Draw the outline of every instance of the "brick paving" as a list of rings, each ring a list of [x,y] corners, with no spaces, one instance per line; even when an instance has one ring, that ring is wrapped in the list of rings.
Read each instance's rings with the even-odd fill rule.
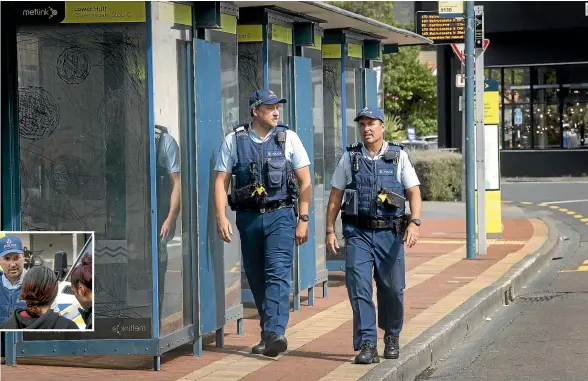
[[[254,309],[246,308],[246,318],[244,322],[244,336],[236,335],[236,323],[231,323],[226,327],[225,348],[215,348],[214,334],[205,338],[203,356],[198,358],[191,355],[191,345],[184,346],[162,356],[162,370],[158,372],[151,371],[152,358],[147,356],[106,356],[17,359],[17,367],[1,366],[1,380],[40,381],[74,377],[81,380],[102,380],[115,377],[117,381],[134,380],[154,380],[167,381],[200,379],[190,374],[198,369],[203,370],[228,356],[238,354],[247,360],[261,358],[238,351],[255,344],[259,339],[259,325]],[[421,231],[421,241],[433,240],[445,243],[421,243],[406,252],[406,270],[419,275],[427,273],[426,266],[455,252],[454,259],[450,259],[439,272],[430,274],[411,285],[407,283],[405,294],[405,324],[453,292],[468,284],[485,271],[509,254],[521,249],[534,233],[533,225],[526,219],[504,219],[503,241],[517,241],[518,244],[501,243],[490,244],[486,256],[474,261],[464,259],[465,220],[434,220],[429,224],[424,225]],[[352,322],[350,318],[342,324],[334,323],[333,328],[276,360],[257,361],[256,370],[242,377],[230,374],[230,369],[226,379],[257,380],[297,380],[312,381],[320,379],[349,361],[354,354],[351,343]],[[301,311],[291,313],[289,328],[347,301],[343,272],[329,275],[329,296],[324,300],[318,287],[315,306],[308,306],[304,297]],[[207,380],[221,379],[208,375]]]

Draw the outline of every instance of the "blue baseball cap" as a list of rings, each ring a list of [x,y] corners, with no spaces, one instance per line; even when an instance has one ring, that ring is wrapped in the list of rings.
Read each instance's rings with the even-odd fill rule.
[[[384,117],[385,119],[384,113],[383,111],[376,107],[367,106],[361,110],[353,121],[358,122],[361,117],[365,117],[373,119],[377,119],[383,122],[384,124]]]
[[[287,103],[286,99],[278,97],[272,90],[268,89],[261,89],[254,92],[251,96],[249,100],[249,108],[253,108],[257,107],[262,104],[271,105],[281,103]]]
[[[14,236],[7,236],[0,238],[0,258],[8,254],[22,254],[24,253],[23,249],[22,242],[18,237]]]

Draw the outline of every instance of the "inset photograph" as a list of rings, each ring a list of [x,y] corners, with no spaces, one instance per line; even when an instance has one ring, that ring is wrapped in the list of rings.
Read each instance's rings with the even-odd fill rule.
[[[0,331],[93,331],[94,290],[93,285],[94,263],[94,232],[61,232],[27,231],[25,232],[0,232]]]

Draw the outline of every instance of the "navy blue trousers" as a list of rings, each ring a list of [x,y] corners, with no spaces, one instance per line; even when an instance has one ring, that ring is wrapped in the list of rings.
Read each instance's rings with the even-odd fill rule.
[[[405,279],[404,247],[401,236],[397,238],[391,230],[363,229],[350,225],[344,225],[343,231],[345,240],[346,261],[346,284],[353,313],[353,346],[355,351],[359,350],[362,344],[368,340],[373,344],[377,346],[376,312],[373,300],[373,293],[372,280],[376,280],[378,310],[378,327],[384,330],[386,335],[399,335],[403,325],[404,306],[403,294],[406,286]]]
[[[293,208],[284,208],[264,213],[249,211],[239,211],[236,215],[236,224],[240,234],[243,265],[252,294],[260,317],[261,337],[272,332],[284,336],[289,320],[290,306],[291,274],[295,245],[295,232],[297,220]]]

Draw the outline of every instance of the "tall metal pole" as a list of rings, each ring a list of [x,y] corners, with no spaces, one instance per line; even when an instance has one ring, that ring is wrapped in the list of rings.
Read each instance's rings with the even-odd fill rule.
[[[474,43],[474,1],[465,1],[466,24],[465,33],[465,110],[466,136],[466,148],[465,152],[466,168],[466,239],[467,259],[476,259],[475,234],[475,164],[474,117],[474,64],[475,60]]]
[[[485,188],[486,184],[485,171],[485,136],[484,113],[484,84],[485,80],[484,73],[484,58],[483,49],[476,49],[475,78],[476,119],[475,140],[476,138],[477,194],[477,255],[487,255],[487,247],[486,206],[486,199]],[[475,9],[476,16],[480,12],[477,8],[482,8],[478,5]]]

